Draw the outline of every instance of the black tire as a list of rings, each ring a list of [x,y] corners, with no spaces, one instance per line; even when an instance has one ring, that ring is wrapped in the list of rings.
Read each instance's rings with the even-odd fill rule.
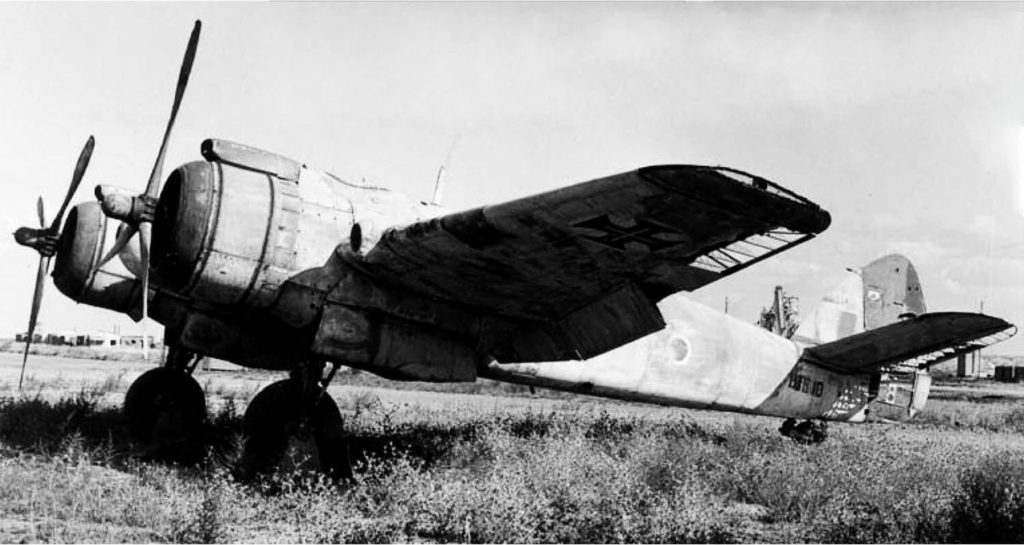
[[[243,426],[246,438],[241,464],[242,475],[247,478],[270,473],[282,465],[289,447],[299,437],[299,424],[304,414],[302,384],[289,379],[276,382],[263,389],[250,403],[244,415]],[[342,418],[335,401],[325,392],[316,404],[310,417],[312,436],[304,441],[316,450],[314,468],[336,478],[349,477],[350,471],[342,431]]]
[[[165,439],[176,440],[194,435],[200,430],[206,416],[205,393],[194,378],[182,371],[162,367],[147,371],[135,380],[126,393],[123,410],[129,430],[134,439],[146,443],[150,443]]]

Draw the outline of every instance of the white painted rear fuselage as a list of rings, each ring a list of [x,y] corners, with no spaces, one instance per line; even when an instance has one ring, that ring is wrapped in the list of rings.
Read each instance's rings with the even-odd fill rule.
[[[869,402],[870,375],[839,373],[800,361],[803,345],[690,300],[682,295],[673,295],[657,304],[667,325],[662,330],[588,360],[513,364],[491,364],[483,375],[493,379],[605,397],[700,409],[761,414],[794,418],[860,421]]]

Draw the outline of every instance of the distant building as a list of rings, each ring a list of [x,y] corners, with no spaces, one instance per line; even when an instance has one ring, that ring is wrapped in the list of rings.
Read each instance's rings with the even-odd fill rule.
[[[34,332],[32,344],[65,346],[116,348],[127,348],[142,349],[143,335],[123,335],[102,331],[98,331],[83,333],[62,331],[52,332]],[[146,335],[149,348],[162,348],[162,342],[158,337],[151,335]],[[26,342],[28,337],[27,333],[15,333],[15,342]]]
[[[117,347],[121,345],[121,336],[112,333],[104,332],[91,332],[93,333],[79,334],[76,338],[76,346]]]
[[[78,334],[70,331],[52,331],[48,333],[33,332],[32,339],[33,344],[51,344],[57,346],[78,346],[77,342]],[[25,342],[29,337],[29,333],[14,333],[14,340],[18,342]]]
[[[967,353],[962,353],[957,356],[957,369],[956,376],[961,378],[970,377],[980,377],[983,373],[983,363],[980,349]]]
[[[121,337],[121,345],[125,347],[142,349],[143,343],[143,336],[139,335],[125,335]],[[149,348],[159,348],[163,344],[158,342],[155,336],[151,335],[147,335],[145,338],[147,339]]]
[[[998,381],[1003,382],[1020,382],[1024,376],[1024,366],[1010,365],[997,365],[995,368],[994,378]]]
[[[28,339],[28,335],[26,331],[26,333],[16,333],[15,338],[15,342],[24,342]],[[40,333],[33,333],[33,343],[43,343],[43,335]]]
[[[43,343],[51,345],[66,346],[74,346],[75,342],[76,334],[73,332],[62,331],[64,332],[50,332],[44,336]]]

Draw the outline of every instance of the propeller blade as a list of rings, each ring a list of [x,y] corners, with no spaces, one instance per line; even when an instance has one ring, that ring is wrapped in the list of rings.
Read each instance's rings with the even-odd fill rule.
[[[152,228],[151,224],[147,223],[143,223],[139,225],[140,237],[140,255],[143,293],[142,302],[143,313],[142,314],[144,321],[148,316],[148,295],[149,283],[150,247]]]
[[[38,218],[40,222],[40,227],[44,229],[46,228],[44,209],[43,200],[41,196],[37,200],[37,210]]]
[[[90,135],[80,154],[75,168],[70,186],[63,202],[50,228],[51,231],[55,232],[59,229],[61,220],[73,196],[77,190],[84,176],[85,171],[89,163],[95,144],[95,139]]]
[[[18,388],[22,390],[24,375],[27,363],[27,359],[33,338],[45,283],[46,270],[48,269],[50,258],[41,255],[38,269],[28,328],[28,335],[26,339],[25,347]]]
[[[197,19],[189,39],[179,75],[173,104],[168,122],[158,154],[148,182],[145,194],[151,197],[157,197],[162,173],[163,164],[169,139],[182,99],[190,75],[198,44],[201,27],[201,22]]]
[[[113,246],[105,256],[100,261],[96,266],[93,272],[99,269],[116,256],[124,249],[134,234],[138,231],[138,227],[130,224],[125,223],[126,227],[120,231],[116,240]]]
[[[142,282],[142,337],[143,355],[144,361],[148,361],[148,344],[147,331],[145,322],[148,317],[149,274],[150,248],[152,225],[148,223],[141,223],[139,226],[140,242],[140,254]]]

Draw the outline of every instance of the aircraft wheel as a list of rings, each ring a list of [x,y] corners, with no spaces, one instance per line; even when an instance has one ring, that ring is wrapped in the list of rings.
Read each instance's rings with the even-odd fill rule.
[[[126,394],[123,409],[129,430],[135,439],[157,450],[175,447],[195,436],[200,430],[206,415],[205,394],[195,379],[183,371],[163,367],[148,370],[132,383]]]
[[[310,411],[308,402],[304,398],[302,385],[297,381],[288,379],[273,383],[258,394],[249,405],[244,415],[243,424],[246,440],[241,463],[242,476],[249,477],[269,473],[277,469],[309,469],[322,471],[333,477],[348,477],[350,473],[342,432],[342,418],[335,401],[325,392]]]
[[[825,421],[817,422],[807,420],[797,424],[794,418],[788,418],[779,429],[782,435],[789,437],[798,443],[805,444],[815,444],[820,443],[827,438],[827,426]]]

